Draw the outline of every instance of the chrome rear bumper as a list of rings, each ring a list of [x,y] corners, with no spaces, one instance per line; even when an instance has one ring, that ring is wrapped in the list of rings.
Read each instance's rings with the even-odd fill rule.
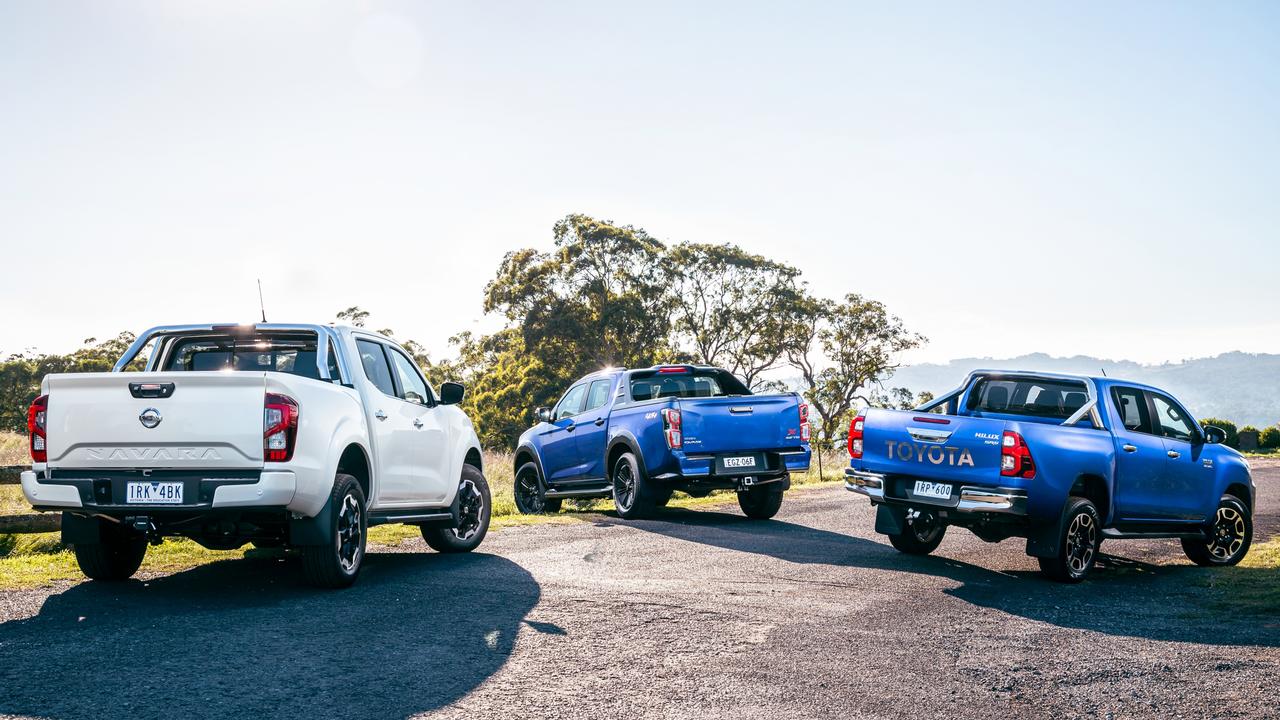
[[[1016,515],[1026,515],[1027,494],[1023,490],[1008,488],[982,488],[971,486],[961,486],[958,491],[958,501],[942,501],[929,498],[902,498],[885,495],[885,487],[889,479],[883,474],[858,471],[848,467],[845,471],[847,490],[868,496],[874,503],[883,502],[902,505],[934,505],[954,511],[967,512],[1002,513]]]

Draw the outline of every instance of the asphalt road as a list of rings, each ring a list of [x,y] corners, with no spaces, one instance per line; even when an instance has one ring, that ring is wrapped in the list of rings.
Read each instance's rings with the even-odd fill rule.
[[[290,559],[225,562],[120,586],[83,583],[57,589],[0,593],[0,713],[57,717],[354,717],[670,718],[1181,717],[1280,717],[1280,617],[1235,614],[1207,584],[1213,573],[1189,565],[1174,542],[1110,543],[1103,567],[1083,586],[1063,586],[1040,580],[1018,541],[987,545],[963,531],[952,531],[934,558],[903,557],[874,534],[867,502],[836,487],[792,492],[775,522],[748,521],[732,509],[666,512],[659,521],[629,522],[603,516],[593,523],[515,527],[491,535],[480,552],[467,556],[434,555],[418,542],[370,556],[359,586],[344,592],[316,592],[301,585],[300,570]],[[1258,470],[1260,537],[1280,533],[1280,465]]]

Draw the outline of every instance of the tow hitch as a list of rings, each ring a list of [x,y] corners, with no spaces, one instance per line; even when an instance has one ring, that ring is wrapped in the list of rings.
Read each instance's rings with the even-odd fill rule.
[[[126,523],[136,531],[145,536],[148,541],[153,545],[160,545],[163,539],[154,523],[150,517],[143,516],[126,518]]]

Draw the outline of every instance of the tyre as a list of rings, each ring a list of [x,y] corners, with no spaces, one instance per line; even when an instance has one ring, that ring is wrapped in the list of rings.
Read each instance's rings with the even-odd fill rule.
[[[615,461],[611,475],[612,495],[618,515],[625,519],[634,519],[646,517],[651,514],[654,508],[654,494],[649,482],[644,477],[634,454],[628,452],[623,454]]]
[[[947,526],[933,511],[912,509],[907,512],[905,519],[905,529],[902,534],[888,534],[891,545],[901,552],[913,555],[928,555],[938,548],[943,539]]]
[[[426,543],[437,552],[454,553],[469,552],[479,546],[487,533],[491,515],[491,495],[487,482],[480,470],[472,465],[464,465],[458,491],[458,510],[459,526],[454,528],[438,527],[422,527],[421,532]]]
[[[737,493],[738,502],[744,514],[751,518],[763,520],[773,518],[780,509],[784,493],[780,486],[775,488],[776,483],[748,488]]]
[[[320,588],[341,588],[351,586],[358,577],[365,553],[367,533],[366,499],[360,486],[354,477],[344,474],[337,474],[329,502],[332,509],[330,530],[331,540],[328,544],[302,546],[304,573],[308,583]]]
[[[532,514],[555,513],[560,511],[563,502],[560,498],[549,499],[545,497],[545,491],[536,464],[529,461],[516,470],[514,485],[514,500],[518,511],[523,514]]]
[[[100,542],[93,544],[74,544],[74,553],[80,569],[87,577],[96,581],[122,581],[131,577],[139,569],[147,550],[147,542],[146,537],[129,529],[103,520],[98,520]]]
[[[1048,577],[1061,582],[1074,583],[1082,581],[1095,566],[1102,540],[1100,515],[1091,500],[1080,497],[1070,497],[1064,512],[1058,554],[1051,558],[1038,558],[1041,572]]]
[[[1229,566],[1237,564],[1247,553],[1251,545],[1253,530],[1252,515],[1244,501],[1232,495],[1224,495],[1220,501],[1214,522],[1205,539],[1185,539],[1181,541],[1183,549],[1188,558],[1199,566]]]

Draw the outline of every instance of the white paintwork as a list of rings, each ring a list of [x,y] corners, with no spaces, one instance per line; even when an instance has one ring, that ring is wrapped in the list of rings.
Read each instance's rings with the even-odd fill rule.
[[[427,407],[384,394],[365,377],[355,343],[356,336],[397,347],[392,340],[354,327],[332,328],[348,387],[332,382],[276,372],[124,372],[50,375],[43,380],[42,392],[49,395],[49,473],[66,476],[78,469],[261,469],[258,483],[219,487],[214,498],[215,507],[282,507],[307,518],[317,514],[329,498],[340,457],[349,446],[358,446],[371,464],[370,509],[405,507],[446,507],[452,505],[467,452],[480,448],[471,420],[456,406]],[[288,463],[265,462],[262,444],[263,394],[284,393],[299,402],[300,419],[294,456]],[[42,506],[80,507],[75,488],[37,482],[34,473],[23,473],[22,486],[29,502]],[[177,388],[171,398],[133,399],[128,389],[128,382],[174,382]],[[158,409],[164,418],[155,428],[144,428],[138,417],[149,406]],[[389,417],[385,422],[373,418],[379,408]]]

